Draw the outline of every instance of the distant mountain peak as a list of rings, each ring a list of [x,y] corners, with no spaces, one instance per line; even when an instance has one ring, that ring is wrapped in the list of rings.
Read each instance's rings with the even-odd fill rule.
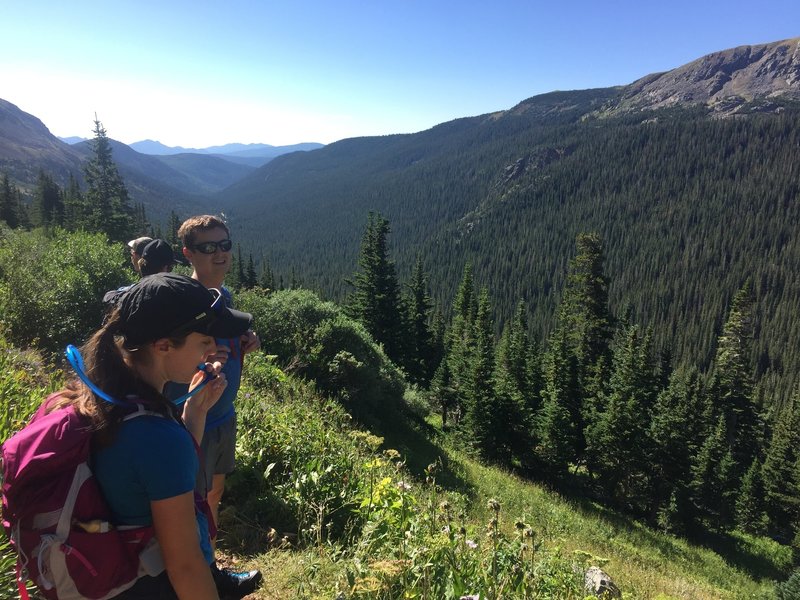
[[[714,112],[723,115],[739,112],[744,106],[755,101],[762,101],[762,110],[777,110],[778,106],[769,102],[778,98],[800,102],[800,37],[766,44],[742,46],[709,54],[670,71],[645,76],[624,88],[612,112],[664,108],[680,105],[705,105]]]

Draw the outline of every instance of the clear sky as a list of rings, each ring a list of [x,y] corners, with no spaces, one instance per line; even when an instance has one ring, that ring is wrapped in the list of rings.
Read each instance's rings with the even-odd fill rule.
[[[235,142],[283,145],[304,142],[328,143],[348,137],[420,131],[449,120],[506,109],[531,96],[545,92],[626,84],[646,74],[668,70],[714,51],[800,36],[800,0],[655,1],[651,0],[481,0],[282,0],[0,0],[0,97],[41,119],[54,135],[90,137],[95,113],[112,138],[129,143],[151,138],[170,146],[203,147]]]

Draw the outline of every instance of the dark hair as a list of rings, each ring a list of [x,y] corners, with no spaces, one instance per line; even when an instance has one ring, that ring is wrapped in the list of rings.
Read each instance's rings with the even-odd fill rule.
[[[121,322],[119,308],[115,307],[102,327],[94,333],[81,348],[86,374],[92,382],[114,399],[125,400],[130,396],[136,397],[133,401],[145,404],[148,410],[156,411],[166,416],[178,417],[177,409],[162,393],[138,376],[125,359],[135,363],[149,359],[147,352],[139,350],[132,352],[125,350],[116,336]],[[53,407],[72,403],[80,413],[90,418],[93,427],[97,432],[102,444],[110,441],[122,419],[128,412],[125,408],[98,397],[89,387],[77,378],[70,382],[61,393],[62,400],[54,403]],[[186,336],[169,340],[174,345],[179,347],[185,343]]]

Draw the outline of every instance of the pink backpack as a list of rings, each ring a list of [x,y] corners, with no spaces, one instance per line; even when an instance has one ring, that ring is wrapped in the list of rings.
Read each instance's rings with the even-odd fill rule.
[[[134,585],[139,577],[163,572],[163,562],[152,527],[114,528],[110,523],[111,513],[89,466],[92,431],[87,422],[71,405],[47,412],[47,407],[59,396],[55,394],[47,398],[29,423],[2,445],[2,493],[3,525],[18,554],[17,575],[20,598],[28,600],[24,581],[30,577],[45,598],[56,600],[88,599],[103,600],[119,594]],[[150,413],[140,406],[127,419]]]

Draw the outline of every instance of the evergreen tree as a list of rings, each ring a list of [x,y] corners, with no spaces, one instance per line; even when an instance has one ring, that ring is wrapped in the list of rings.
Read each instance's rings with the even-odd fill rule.
[[[21,225],[17,208],[18,202],[18,192],[15,186],[13,186],[7,173],[3,173],[2,179],[0,182],[0,221],[4,221],[10,228],[14,229]]]
[[[471,264],[465,266],[462,280],[460,284],[454,301],[450,326],[446,335],[446,355],[450,365],[451,381],[456,393],[456,421],[464,413],[468,400],[470,384],[470,373],[474,349],[473,326],[477,309],[477,300],[474,288]]]
[[[669,385],[659,393],[653,408],[649,431],[651,453],[649,458],[651,474],[651,514],[658,514],[660,527],[670,531],[682,531],[686,523],[684,519],[692,511],[686,505],[687,491],[692,479],[691,470],[693,460],[705,438],[705,427],[702,416],[706,405],[703,379],[696,368],[674,371],[669,380]],[[663,504],[668,497],[672,507]]]
[[[493,326],[488,292],[485,288],[481,293],[473,327],[473,337],[475,345],[469,372],[469,388],[466,417],[466,426],[474,445],[485,459],[503,461],[508,459],[510,451],[510,444],[505,434],[507,425],[511,422],[511,417],[508,413],[507,398],[503,398],[504,404],[500,405],[494,391],[493,379],[494,363],[494,351]]]
[[[134,217],[126,187],[113,160],[111,144],[105,130],[99,120],[95,119],[94,138],[91,143],[92,157],[84,167],[87,190],[85,196],[90,212],[90,230],[106,233],[111,240],[122,241],[130,239],[134,233]]]
[[[498,399],[498,403],[510,416],[506,434],[511,452],[521,462],[527,461],[535,443],[535,415],[539,408],[539,390],[534,391],[532,371],[531,346],[528,339],[526,311],[524,302],[519,302],[515,316],[505,328],[497,349],[495,372],[495,393]]]
[[[246,288],[249,289],[256,287],[258,280],[256,273],[253,257],[252,253],[249,253],[248,261],[247,266],[245,272]]]
[[[401,314],[400,291],[393,261],[389,259],[388,238],[390,231],[388,220],[370,211],[367,226],[362,241],[358,263],[359,269],[354,275],[351,282],[355,289],[350,298],[348,311],[363,324],[377,342],[382,344],[388,357],[396,363],[403,366],[402,339],[403,324]]]
[[[761,476],[761,466],[757,458],[756,458],[746,472],[741,484],[738,496],[735,501],[736,523],[740,530],[754,534],[763,534],[766,516],[764,509],[764,497],[763,482]]]
[[[764,501],[770,532],[786,541],[791,540],[795,533],[794,528],[800,516],[800,480],[797,469],[800,462],[800,415],[798,409],[800,398],[800,387],[793,395],[789,404],[778,414],[773,430],[771,441],[762,465],[761,476],[764,493]]]
[[[736,473],[740,478],[756,456],[762,433],[762,422],[753,397],[753,369],[749,363],[752,350],[753,328],[753,291],[749,281],[736,295],[733,299],[727,320],[718,339],[715,363],[716,387],[716,403],[726,417],[728,436],[727,441],[736,465]]]
[[[261,273],[259,279],[259,284],[261,288],[270,291],[275,291],[276,287],[275,278],[269,260],[266,258],[262,257],[261,264]]]
[[[57,226],[62,226],[64,221],[64,207],[63,192],[53,179],[42,170],[40,170],[34,195],[33,212],[35,225],[46,228]]]
[[[167,228],[166,241],[174,248],[181,248],[182,244],[178,236],[178,232],[182,222],[177,213],[173,210],[171,210],[168,220]]]
[[[71,172],[69,178],[64,194],[64,226],[67,230],[74,231],[84,229],[89,225],[89,211],[79,185]]]
[[[623,332],[624,341],[619,344],[614,355],[609,397],[603,411],[593,417],[586,430],[587,455],[591,472],[597,473],[603,486],[613,499],[641,508],[647,504],[646,485],[650,470],[648,462],[648,429],[650,422],[650,412],[655,390],[650,335],[642,333],[638,326],[630,326]]]
[[[576,241],[577,254],[570,264],[566,285],[559,308],[557,330],[564,346],[563,350],[574,358],[563,365],[576,369],[569,377],[575,381],[574,394],[563,398],[569,411],[574,439],[574,460],[582,460],[585,447],[584,431],[586,426],[586,417],[591,411],[591,404],[602,398],[610,362],[610,342],[613,329],[608,307],[608,280],[603,271],[604,259],[603,244],[598,234],[578,234]]]
[[[443,430],[447,429],[449,416],[456,404],[456,392],[452,384],[452,379],[448,360],[442,360],[439,365],[430,384],[429,393],[432,405],[438,408],[441,417]]]
[[[422,258],[418,255],[409,285],[409,297],[406,304],[409,311],[407,319],[409,326],[407,356],[406,367],[411,380],[420,384],[427,384],[434,373],[430,369],[435,369],[432,333],[430,326],[430,314],[433,305],[427,289],[427,279],[424,272]]]
[[[575,404],[578,393],[576,358],[570,350],[562,330],[557,330],[551,338],[550,347],[545,358],[544,378],[545,382],[541,410],[537,416],[538,458],[557,476],[563,474],[576,457],[577,431],[571,408]]]
[[[689,488],[692,505],[692,515],[686,515],[712,529],[720,526],[722,517],[730,510],[724,505],[730,498],[722,497],[721,490],[727,489],[726,475],[727,471],[726,465],[730,464],[731,456],[727,441],[727,427],[724,415],[720,415],[717,423],[711,434],[700,447],[691,467],[691,479]]]

